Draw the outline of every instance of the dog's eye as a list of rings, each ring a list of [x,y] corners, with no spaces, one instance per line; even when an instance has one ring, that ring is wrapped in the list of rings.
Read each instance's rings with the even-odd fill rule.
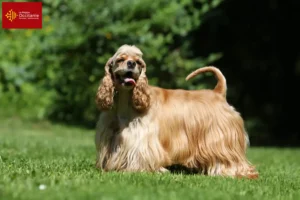
[[[117,63],[124,62],[124,59],[122,58],[120,59],[119,60],[118,58]]]

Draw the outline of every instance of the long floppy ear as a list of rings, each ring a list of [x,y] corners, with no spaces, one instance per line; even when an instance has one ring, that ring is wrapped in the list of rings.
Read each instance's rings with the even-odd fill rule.
[[[99,87],[96,96],[96,102],[98,109],[103,110],[103,111],[111,109],[113,104],[114,90],[115,89],[114,86],[112,78],[111,69],[113,59],[111,57],[107,62],[105,66],[105,74]]]
[[[133,90],[133,97],[132,95],[133,106],[137,111],[142,112],[143,112],[149,109],[150,105],[150,90],[148,84],[148,80],[146,76],[146,66],[145,62],[141,59],[140,60],[142,64],[142,71],[140,76],[138,80],[137,79],[137,83]]]

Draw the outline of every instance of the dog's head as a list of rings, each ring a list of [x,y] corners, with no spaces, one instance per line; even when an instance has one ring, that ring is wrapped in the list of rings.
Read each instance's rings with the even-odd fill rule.
[[[150,105],[150,93],[148,87],[148,81],[146,75],[146,65],[142,57],[143,54],[140,49],[135,46],[123,45],[117,51],[108,61],[105,66],[105,75],[99,88],[96,98],[96,102],[101,110],[106,110],[111,108],[113,104],[113,98],[115,90],[125,90],[132,91],[132,103],[134,108],[138,111],[143,111],[148,109]]]
[[[117,89],[131,89],[135,87],[140,76],[145,76],[146,69],[146,65],[143,59],[142,58],[142,54],[141,50],[134,46],[124,45],[117,50],[117,51],[111,59],[110,68],[110,72],[114,83]]]

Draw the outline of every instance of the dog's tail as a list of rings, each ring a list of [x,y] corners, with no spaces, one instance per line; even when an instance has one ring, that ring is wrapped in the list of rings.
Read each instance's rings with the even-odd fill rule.
[[[225,97],[226,97],[226,93],[227,89],[226,80],[224,76],[221,71],[217,68],[213,66],[208,66],[196,70],[189,74],[186,78],[186,80],[188,80],[192,78],[201,73],[206,72],[212,72],[214,74],[218,81],[217,84],[214,89],[215,92],[220,94]]]

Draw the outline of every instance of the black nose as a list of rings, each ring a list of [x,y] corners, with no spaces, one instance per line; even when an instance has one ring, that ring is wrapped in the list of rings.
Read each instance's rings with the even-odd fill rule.
[[[130,60],[126,62],[128,63],[127,64],[128,68],[132,69],[136,66],[136,62],[135,61]]]

